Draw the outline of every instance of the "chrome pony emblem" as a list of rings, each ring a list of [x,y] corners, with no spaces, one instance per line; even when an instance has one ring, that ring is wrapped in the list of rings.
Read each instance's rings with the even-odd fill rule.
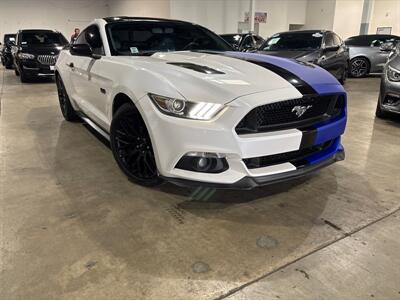
[[[297,106],[293,107],[292,111],[290,112],[295,112],[297,117],[300,118],[306,111],[312,107],[312,105],[307,105],[309,106]]]

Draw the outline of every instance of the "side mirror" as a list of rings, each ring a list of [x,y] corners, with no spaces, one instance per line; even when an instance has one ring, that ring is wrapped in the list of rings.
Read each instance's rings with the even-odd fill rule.
[[[392,42],[387,42],[382,44],[381,43],[380,50],[380,51],[389,52],[393,50],[394,48],[394,43]]]
[[[97,59],[101,57],[102,56],[94,55],[90,46],[86,44],[72,44],[70,47],[70,53],[73,55],[80,56],[84,56],[91,57]]]
[[[326,52],[332,51],[336,51],[339,50],[340,46],[338,45],[334,45],[336,46],[328,46],[324,47],[323,51],[324,50]]]

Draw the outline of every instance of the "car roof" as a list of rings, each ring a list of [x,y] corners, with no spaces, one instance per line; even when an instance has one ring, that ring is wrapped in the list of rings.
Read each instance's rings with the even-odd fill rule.
[[[18,33],[23,33],[38,32],[45,32],[60,33],[60,32],[54,30],[48,29],[21,29],[23,30],[19,30]]]
[[[315,33],[319,32],[321,33],[330,32],[326,30],[294,30],[292,31],[288,31],[277,33],[280,34],[289,34],[289,33],[291,34],[295,33],[293,34],[300,33]]]
[[[368,34],[364,35],[359,35],[350,37],[346,40],[359,38],[361,39],[362,38],[372,37],[370,38],[377,37],[397,37],[397,38],[399,37],[395,35],[385,34]]]
[[[107,17],[102,19],[109,23],[115,23],[132,21],[136,21],[155,22],[172,22],[176,23],[189,24],[193,25],[195,23],[179,20],[170,19],[162,18],[140,17],[117,16],[116,16],[112,17]]]

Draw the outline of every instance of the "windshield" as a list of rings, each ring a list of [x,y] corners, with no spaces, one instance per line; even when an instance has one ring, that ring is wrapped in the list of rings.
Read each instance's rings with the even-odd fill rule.
[[[196,50],[231,51],[232,49],[223,39],[210,31],[200,26],[185,23],[173,22],[139,22],[128,22],[112,23],[107,25],[107,33],[109,41],[111,53],[114,55],[150,55],[156,52],[165,52],[173,51]]]
[[[261,51],[270,51],[293,50],[310,50],[319,49],[321,46],[323,34],[319,32],[299,33],[292,32],[294,33],[290,33],[278,34],[273,36],[266,41],[260,48]]]
[[[53,44],[60,45],[65,45],[69,43],[67,41],[62,34],[53,32],[26,32],[21,34],[21,45],[55,45]]]

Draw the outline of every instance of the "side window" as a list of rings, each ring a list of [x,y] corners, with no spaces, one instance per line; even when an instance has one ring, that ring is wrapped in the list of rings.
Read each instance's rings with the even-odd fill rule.
[[[327,33],[325,36],[325,47],[331,47],[335,45],[334,42],[334,41],[332,33]]]
[[[243,42],[242,47],[242,48],[247,49],[245,48],[250,48],[254,47],[254,42],[251,36],[249,35],[248,37],[247,35]]]
[[[342,45],[343,42],[342,41],[338,35],[334,34],[333,33],[334,44],[335,46],[339,46]]]
[[[103,44],[98,27],[95,25],[93,25],[83,30],[74,43],[75,44],[88,44],[91,48],[94,54],[100,55],[104,56],[105,54]]]

